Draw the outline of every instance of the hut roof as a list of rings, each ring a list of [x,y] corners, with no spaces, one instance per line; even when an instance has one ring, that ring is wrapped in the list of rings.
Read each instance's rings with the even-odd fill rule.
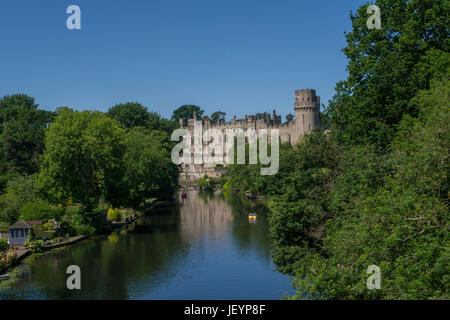
[[[17,222],[10,226],[9,229],[9,230],[20,229],[30,229],[33,227],[25,221],[17,221]]]
[[[27,223],[31,226],[36,225],[41,225],[42,223],[42,221],[36,220],[30,220],[25,222]]]

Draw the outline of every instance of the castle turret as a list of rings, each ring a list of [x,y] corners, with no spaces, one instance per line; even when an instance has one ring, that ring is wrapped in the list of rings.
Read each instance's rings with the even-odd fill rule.
[[[300,137],[307,133],[312,131],[315,128],[320,126],[319,109],[320,111],[320,97],[316,95],[316,91],[313,89],[304,89],[300,90],[295,90],[295,101],[294,108],[296,116],[296,131],[292,142],[296,143]]]

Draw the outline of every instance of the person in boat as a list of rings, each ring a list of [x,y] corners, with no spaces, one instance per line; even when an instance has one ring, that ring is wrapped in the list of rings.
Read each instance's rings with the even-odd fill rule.
[[[256,218],[257,214],[255,213],[249,213],[249,218]]]

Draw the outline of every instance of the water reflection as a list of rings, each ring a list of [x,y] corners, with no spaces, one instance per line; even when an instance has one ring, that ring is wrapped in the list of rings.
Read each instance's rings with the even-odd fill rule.
[[[70,247],[27,258],[21,267],[19,275],[13,279],[0,284],[0,299],[30,298],[35,299],[278,299],[290,289],[290,279],[273,271],[274,267],[271,260],[271,248],[266,217],[263,206],[256,207],[252,203],[233,196],[227,199],[219,195],[202,195],[195,192],[188,192],[187,199],[180,203],[153,209],[127,231],[115,232],[103,238],[85,241]],[[82,290],[67,290],[65,285],[67,277],[65,270],[71,263],[80,266],[82,274]],[[257,210],[258,214],[257,223],[249,223],[248,212]]]

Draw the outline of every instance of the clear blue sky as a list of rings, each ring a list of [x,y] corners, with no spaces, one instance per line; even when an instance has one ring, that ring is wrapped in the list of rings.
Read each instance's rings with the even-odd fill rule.
[[[198,104],[209,114],[218,110],[226,111],[227,118],[276,109],[283,115],[293,111],[294,89],[315,88],[326,105],[332,96],[336,82],[346,78],[346,60],[341,50],[346,45],[344,31],[350,31],[349,13],[368,1],[356,0],[335,1],[331,0],[238,0],[210,0],[206,1],[188,0],[133,1],[99,0],[2,0],[0,4],[0,96],[16,93],[25,93],[33,97],[43,109],[51,110],[64,105],[80,110],[91,109],[106,111],[114,104],[129,101],[137,101],[168,118],[176,107],[185,104]],[[67,30],[66,25],[66,9],[71,3],[81,7],[81,30]]]

